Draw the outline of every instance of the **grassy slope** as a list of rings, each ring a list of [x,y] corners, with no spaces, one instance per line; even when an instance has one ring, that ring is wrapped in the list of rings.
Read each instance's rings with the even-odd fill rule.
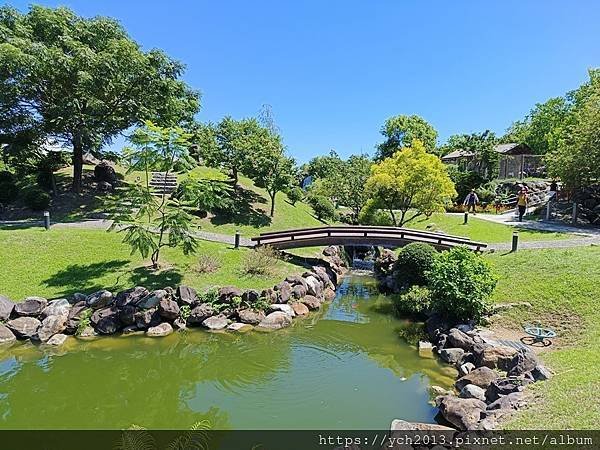
[[[600,401],[597,396],[600,386],[600,312],[598,306],[598,295],[600,283],[600,247],[583,247],[574,249],[532,250],[505,255],[497,254],[486,256],[493,263],[501,277],[493,299],[497,302],[528,301],[533,307],[515,309],[503,314],[501,324],[522,331],[521,326],[528,322],[539,322],[555,329],[560,333],[552,351],[546,352],[540,356],[557,374],[548,382],[538,383],[531,388],[535,396],[535,405],[519,414],[507,426],[511,428],[544,429],[564,429],[575,428],[596,429],[600,420]]]
[[[272,286],[289,274],[301,272],[303,268],[280,261],[270,277],[251,277],[241,274],[240,267],[249,250],[245,249],[234,250],[223,244],[201,241],[197,255],[184,256],[179,250],[165,249],[161,260],[165,269],[157,273],[147,270],[144,261],[137,255],[130,256],[129,247],[121,242],[121,235],[98,230],[55,228],[48,232],[37,229],[0,230],[0,260],[2,264],[0,275],[0,293],[17,301],[29,295],[37,295],[49,298],[68,295],[77,292],[90,292],[103,288],[114,290],[140,285],[154,288],[185,283],[199,289],[214,285],[232,284],[244,288],[262,288]],[[201,274],[193,270],[201,253],[216,256],[221,262],[221,266],[215,273]]]

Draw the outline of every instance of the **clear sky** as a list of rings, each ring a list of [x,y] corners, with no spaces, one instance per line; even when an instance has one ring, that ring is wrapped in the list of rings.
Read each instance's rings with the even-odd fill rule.
[[[386,118],[399,114],[420,114],[438,130],[441,143],[451,134],[490,129],[501,134],[512,121],[523,117],[534,104],[577,87],[587,78],[587,68],[600,66],[600,2],[579,0],[415,1],[387,0],[236,1],[66,0],[37,2],[49,6],[66,5],[83,16],[106,15],[116,18],[144,48],[159,47],[188,66],[184,79],[203,94],[199,120],[219,121],[225,114],[238,118],[256,115],[262,104],[270,104],[291,155],[302,162],[333,149],[345,156],[354,153],[372,153],[380,139],[379,130]],[[30,1],[3,1],[25,11]]]

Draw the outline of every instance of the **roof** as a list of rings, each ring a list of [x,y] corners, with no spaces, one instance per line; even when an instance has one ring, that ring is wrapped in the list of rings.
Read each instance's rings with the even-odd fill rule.
[[[533,154],[532,150],[527,144],[521,143],[508,143],[506,144],[500,144],[495,146],[494,149],[497,153],[508,155],[529,155]],[[475,153],[461,149],[457,149],[449,153],[441,158],[443,160],[453,160],[461,158],[470,158],[476,155]]]
[[[447,160],[463,158],[472,157],[476,155],[472,152],[467,151],[462,149],[457,149],[445,155],[440,159],[444,160]]]

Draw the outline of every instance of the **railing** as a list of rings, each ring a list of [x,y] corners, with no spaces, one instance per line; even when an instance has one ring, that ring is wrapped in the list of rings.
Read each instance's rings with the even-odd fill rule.
[[[421,242],[428,243],[438,248],[445,249],[460,245],[465,246],[475,251],[479,251],[487,247],[485,243],[473,241],[467,238],[439,233],[397,227],[361,226],[325,226],[321,227],[310,228],[264,233],[250,239],[258,245],[268,245],[278,249],[325,245],[404,245],[411,242]]]

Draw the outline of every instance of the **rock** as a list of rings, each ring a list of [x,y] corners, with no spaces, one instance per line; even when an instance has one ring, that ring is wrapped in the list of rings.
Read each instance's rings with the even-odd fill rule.
[[[165,322],[153,327],[149,327],[147,331],[146,330],[146,335],[150,337],[161,337],[166,336],[172,333],[173,332],[173,328],[169,323]]]
[[[497,429],[499,424],[499,420],[509,413],[505,410],[496,409],[498,410],[486,410],[483,414],[484,416],[477,427],[477,430],[493,430]]]
[[[482,352],[476,355],[476,365],[480,366],[484,366],[492,369],[497,368],[501,370],[507,370],[509,364],[513,357],[517,351],[513,348],[504,346],[485,346]]]
[[[444,318],[440,314],[434,313],[426,320],[425,325],[426,331],[429,337],[432,342],[437,342],[439,335],[448,331],[448,327]]]
[[[248,324],[236,322],[234,322],[227,326],[227,330],[237,332],[242,332],[248,330],[252,328],[252,326]]]
[[[99,192],[112,192],[114,187],[113,186],[111,183],[104,181],[98,181],[96,187]]]
[[[468,374],[477,367],[473,363],[469,362],[464,362],[466,363],[460,365],[459,370],[458,368],[460,376],[463,376]]]
[[[295,313],[293,308],[288,304],[274,304],[270,305],[269,310],[272,312],[276,311],[280,311],[283,312],[291,317],[295,317]]]
[[[226,328],[229,323],[226,317],[220,315],[216,316],[213,316],[206,319],[202,322],[203,326],[211,330],[220,330]]]
[[[14,313],[19,316],[24,317],[31,317],[38,316],[47,305],[48,301],[44,298],[38,297],[28,297],[22,302],[16,303],[14,307]]]
[[[455,328],[462,332],[466,334],[473,331],[474,330],[474,326],[470,323],[466,323],[468,324],[459,324],[454,327]]]
[[[486,391],[480,387],[472,384],[467,384],[469,385],[464,386],[460,392],[459,397],[464,398],[474,398],[482,401],[486,401]]]
[[[548,380],[552,378],[552,374],[550,370],[543,365],[542,364],[538,364],[531,372],[532,375],[535,381],[543,381]]]
[[[429,387],[429,389],[430,393],[437,397],[438,396],[452,395],[452,392],[448,390],[436,385],[433,385]]]
[[[84,339],[89,338],[94,338],[98,336],[98,334],[94,329],[94,328],[90,326],[86,326],[79,334],[77,337],[80,338]]]
[[[173,321],[173,328],[179,330],[183,330],[187,328],[186,322],[182,318],[178,318]]]
[[[157,307],[153,307],[155,308],[141,310],[136,312],[134,316],[135,320],[135,325],[140,329],[145,330],[149,328],[157,325],[161,323],[161,317]]]
[[[307,292],[308,290],[308,285],[306,281],[303,277],[296,275],[292,275],[294,276],[290,276],[286,277],[285,281],[289,283],[291,285],[292,289],[297,285],[301,285]]]
[[[239,319],[243,323],[253,325],[258,325],[265,317],[264,312],[251,309],[245,309],[238,312]]]
[[[519,378],[513,377],[506,378],[500,378],[493,381],[489,386],[486,391],[486,398],[488,402],[493,402],[502,396],[510,394],[514,392],[519,392],[523,390],[525,385],[529,383],[529,382]]]
[[[306,287],[300,284],[298,284],[294,286],[293,285],[291,294],[294,299],[301,299],[306,296],[307,292],[307,291]]]
[[[49,340],[53,335],[60,333],[66,329],[67,314],[64,315],[54,315],[46,317],[42,322],[36,333],[32,338],[33,339],[41,342],[45,342]]]
[[[231,303],[231,300],[235,297],[239,297],[241,298],[243,294],[242,290],[233,286],[226,286],[219,289],[218,294],[220,303]]]
[[[277,302],[280,303],[287,303],[289,300],[292,294],[292,288],[290,284],[285,281],[284,281],[279,284],[280,285],[275,286],[275,289],[277,293]]]
[[[339,248],[335,246],[327,246],[322,252],[323,255],[326,256],[338,256],[339,254]]]
[[[79,325],[80,319],[84,312],[90,309],[86,305],[85,300],[73,305],[69,311],[67,318],[66,327],[66,332],[71,334],[75,333]]]
[[[5,321],[9,319],[14,309],[15,305],[15,303],[13,302],[8,298],[4,296],[0,295],[0,321]]]
[[[202,303],[191,310],[190,314],[187,320],[187,325],[200,325],[205,320],[215,314],[215,312],[211,304],[207,303]]]
[[[316,297],[319,298],[322,296],[323,290],[322,284],[318,278],[314,276],[309,276],[304,278],[306,282],[307,286],[307,293]]]
[[[418,344],[418,352],[420,356],[431,357],[433,357],[433,345],[431,342],[427,341],[419,341]]]
[[[169,297],[168,292],[162,289],[160,289],[152,292],[141,299],[135,306],[139,309],[149,309],[157,307],[161,300]]]
[[[179,305],[186,305],[191,306],[198,301],[197,291],[191,287],[182,285],[177,288],[177,296],[179,300]]]
[[[16,341],[16,338],[12,331],[6,326],[4,324],[0,324],[0,345],[10,344]]]
[[[48,304],[41,313],[40,318],[44,319],[47,317],[55,315],[68,316],[69,312],[71,308],[71,305],[67,299],[57,299],[49,302]]]
[[[427,423],[413,422],[409,422],[399,419],[394,419],[391,424],[390,429],[393,438],[393,431],[431,431],[429,430],[443,431],[456,432],[456,430],[452,428],[437,424]],[[398,447],[394,446],[394,450]]]
[[[447,334],[440,333],[434,341],[438,350],[443,349],[447,344]]]
[[[324,290],[330,289],[331,290],[335,290],[335,286],[331,280],[328,274],[326,269],[320,266],[313,266],[312,269],[315,274],[323,284]]]
[[[144,333],[144,331],[137,328],[137,326],[133,325],[129,325],[127,326],[121,330],[121,334],[125,336],[128,336],[136,334],[140,334]]]
[[[111,162],[106,160],[103,160],[95,166],[94,171],[94,176],[96,181],[103,182],[111,183],[116,183],[118,179],[114,168]]]
[[[86,305],[93,309],[99,309],[108,306],[113,303],[114,299],[113,294],[106,290],[102,290],[94,293],[88,296],[86,300]]]
[[[27,339],[31,338],[37,331],[41,325],[41,322],[37,319],[32,317],[24,316],[8,321],[6,325],[18,338]]]
[[[326,288],[324,291],[323,295],[325,300],[329,301],[333,300],[336,296],[336,294],[334,290],[330,288]]]
[[[68,336],[64,334],[59,333],[54,335],[46,342],[47,345],[54,346],[61,346],[65,343],[68,338]]]
[[[486,409],[486,405],[483,401],[473,398],[460,398],[452,396],[445,396],[441,398],[439,407],[441,415],[450,423],[461,430],[471,430],[475,428],[482,416],[482,414]]]
[[[241,298],[243,302],[247,302],[248,304],[252,304],[256,303],[259,299],[260,298],[260,294],[258,291],[254,290],[248,290],[243,293]]]
[[[309,310],[307,306],[305,304],[296,301],[289,304],[292,308],[294,312],[297,316],[303,316],[309,314]]]
[[[447,340],[449,346],[455,348],[461,348],[467,352],[471,351],[473,347],[474,343],[473,339],[465,333],[456,328],[452,328],[448,333]]]
[[[440,357],[446,362],[450,364],[455,364],[460,361],[465,351],[461,348],[444,348],[439,351]]]
[[[482,388],[487,389],[490,384],[500,376],[493,370],[487,367],[480,367],[473,370],[468,374],[458,379],[455,384],[456,389],[460,390],[468,384],[473,384]]]
[[[123,325],[128,326],[135,324],[135,316],[137,309],[132,304],[128,304],[120,309],[119,319]]]
[[[115,333],[120,330],[121,326],[119,315],[119,310],[114,306],[108,307],[96,310],[91,316],[90,321],[94,326],[95,330],[100,334],[108,335]]]
[[[268,289],[263,289],[260,295],[260,297],[266,299],[268,303],[276,303],[278,299],[278,295],[276,291],[272,288],[266,288]]]
[[[526,350],[521,349],[513,355],[512,359],[507,363],[506,371],[509,376],[516,376],[521,375],[533,370],[538,366],[539,362],[537,358],[533,352]]]
[[[164,298],[160,300],[158,308],[160,315],[164,318],[168,320],[173,320],[179,317],[180,313],[180,309],[178,304],[173,300],[169,298]]]
[[[75,293],[69,298],[68,299],[71,305],[74,305],[81,302],[85,302],[88,296],[86,294],[80,293]]]
[[[522,392],[514,392],[507,395],[499,397],[497,400],[489,404],[487,407],[488,410],[515,410],[520,408],[525,405],[525,401],[523,400],[523,396]]]
[[[149,295],[149,291],[144,287],[138,286],[118,293],[116,297],[115,303],[117,307],[122,308],[129,305],[135,306],[141,299]]]
[[[309,310],[317,310],[321,307],[321,303],[319,299],[311,295],[308,295],[304,297],[299,301],[307,306]]]
[[[279,329],[290,326],[292,323],[292,318],[287,314],[283,312],[279,311],[275,311],[266,316],[259,324],[259,327],[269,329]]]

